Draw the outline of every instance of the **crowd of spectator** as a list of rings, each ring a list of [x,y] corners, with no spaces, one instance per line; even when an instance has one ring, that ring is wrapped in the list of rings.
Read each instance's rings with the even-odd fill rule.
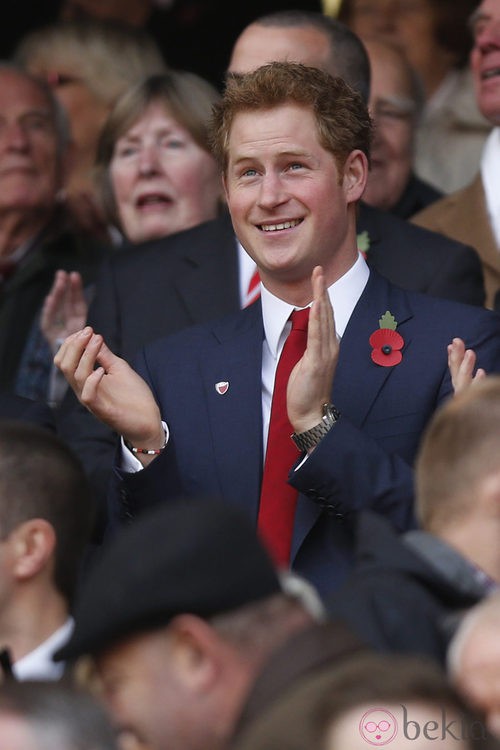
[[[187,0],[63,0],[29,12],[0,42],[0,746],[13,750],[358,750],[362,747],[500,749],[500,557],[500,221],[499,216],[500,0],[365,0],[262,2],[238,10],[232,2]]]

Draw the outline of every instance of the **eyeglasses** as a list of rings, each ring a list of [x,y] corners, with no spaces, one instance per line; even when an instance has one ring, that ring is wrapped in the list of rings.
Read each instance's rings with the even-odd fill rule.
[[[407,99],[393,97],[391,98],[377,100],[371,112],[372,116],[375,121],[382,121],[388,123],[394,123],[400,121],[409,121],[416,115],[416,107],[415,102]]]

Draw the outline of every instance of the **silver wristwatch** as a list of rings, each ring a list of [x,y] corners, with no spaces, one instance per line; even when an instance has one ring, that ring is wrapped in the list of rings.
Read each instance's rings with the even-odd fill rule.
[[[291,437],[297,447],[301,451],[306,451],[315,447],[320,441],[329,431],[333,427],[340,417],[340,412],[330,403],[325,403],[322,408],[323,412],[322,420],[319,424],[308,430],[300,433],[293,433]]]

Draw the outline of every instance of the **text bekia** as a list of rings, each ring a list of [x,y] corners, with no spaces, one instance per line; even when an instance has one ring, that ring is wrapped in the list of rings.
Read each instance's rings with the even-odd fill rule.
[[[441,721],[431,720],[424,723],[411,719],[406,706],[402,705],[403,714],[402,729],[404,736],[409,740],[415,740],[421,736],[429,740],[442,740],[446,739],[467,740],[473,740],[486,739],[487,736],[484,724],[478,720],[471,720],[470,717],[459,715],[453,712],[455,718],[448,720],[445,707],[440,709],[441,715]]]

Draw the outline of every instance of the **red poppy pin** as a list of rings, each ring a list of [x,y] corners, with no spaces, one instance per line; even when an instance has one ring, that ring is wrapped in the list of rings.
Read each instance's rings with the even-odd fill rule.
[[[371,358],[377,365],[385,367],[391,367],[398,364],[402,361],[402,355],[401,350],[404,345],[404,341],[401,335],[395,330],[397,326],[397,322],[392,314],[387,310],[379,320],[379,328],[371,334],[369,341],[372,348]]]

